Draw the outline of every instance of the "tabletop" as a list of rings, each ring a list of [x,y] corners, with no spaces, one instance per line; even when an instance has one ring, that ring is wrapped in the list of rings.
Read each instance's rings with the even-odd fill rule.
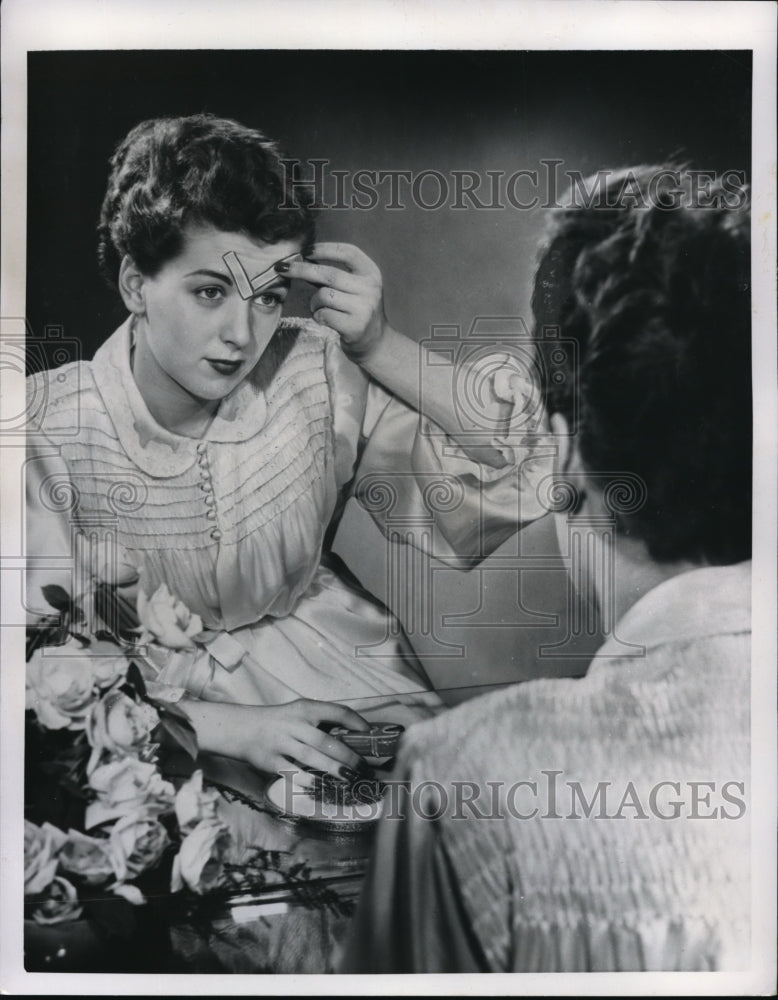
[[[199,759],[206,783],[218,789],[224,801],[220,808],[233,833],[235,864],[261,853],[264,860],[271,856],[279,868],[268,873],[267,884],[230,895],[206,922],[173,924],[170,928],[171,947],[191,972],[276,973],[326,973],[335,971],[369,859],[376,826],[369,808],[365,815],[372,818],[355,822],[296,817],[285,813],[268,796],[269,789],[285,779],[259,773],[246,764],[210,754]],[[276,796],[276,802],[283,806],[283,799]]]

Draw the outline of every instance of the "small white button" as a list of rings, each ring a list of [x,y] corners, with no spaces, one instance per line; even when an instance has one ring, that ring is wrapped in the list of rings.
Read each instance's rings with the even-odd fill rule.
[[[210,534],[212,539],[218,541],[223,536],[220,530],[216,528],[212,530]]]
[[[216,513],[213,509],[209,509],[206,514],[206,518],[210,520],[215,520],[216,518]]]

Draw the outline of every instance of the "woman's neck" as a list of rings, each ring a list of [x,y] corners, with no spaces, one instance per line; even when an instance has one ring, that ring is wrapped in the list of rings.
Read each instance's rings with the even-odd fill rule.
[[[685,560],[663,563],[656,562],[649,557],[643,543],[630,540],[623,537],[617,537],[614,549],[614,605],[615,621],[618,622],[630,608],[646,594],[665,581],[681,574],[700,568],[701,563]]]
[[[139,392],[152,416],[160,426],[172,433],[187,437],[199,438],[204,435],[211,423],[219,405],[219,400],[204,400],[196,398],[168,375],[159,365],[148,347],[141,325],[134,322],[130,362],[131,371]]]
[[[582,554],[583,564],[576,572],[579,578],[585,580],[587,592],[595,598],[597,606],[604,611],[607,620],[616,623],[647,593],[665,581],[705,565],[704,561],[678,560],[671,562],[659,562],[652,558],[644,541],[617,530],[613,535],[613,513],[605,503],[602,493],[586,481],[586,490],[582,492],[582,505],[575,519],[565,514],[557,515],[557,529],[561,547],[566,545]]]

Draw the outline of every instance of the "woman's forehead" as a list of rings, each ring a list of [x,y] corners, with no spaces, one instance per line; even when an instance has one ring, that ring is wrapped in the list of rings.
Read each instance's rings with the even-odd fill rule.
[[[285,240],[275,243],[267,243],[253,238],[245,233],[224,231],[208,226],[187,226],[184,231],[184,242],[177,262],[185,267],[214,269],[218,267],[224,267],[224,257],[229,254],[236,256],[250,278],[270,268],[277,262],[301,250],[300,240]]]

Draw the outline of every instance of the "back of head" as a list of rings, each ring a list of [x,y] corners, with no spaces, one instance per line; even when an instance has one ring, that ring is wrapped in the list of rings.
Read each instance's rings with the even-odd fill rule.
[[[578,413],[577,442],[586,470],[599,473],[627,472],[640,476],[646,486],[647,502],[633,513],[616,517],[619,530],[645,541],[652,560],[724,564],[751,558],[752,428],[750,320],[750,242],[746,190],[717,180],[703,191],[691,171],[666,167],[643,167],[609,177],[595,204],[560,209],[552,221],[550,239],[539,263],[532,300],[536,333],[553,326],[577,343],[577,367],[559,384],[549,381],[545,388],[548,411],[562,413],[571,424]]]
[[[308,204],[286,174],[277,146],[261,133],[228,119],[201,114],[188,117],[151,119],[136,126],[118,146],[111,161],[111,171],[100,217],[98,255],[102,271],[107,280],[114,284],[123,255],[129,255],[144,274],[153,275],[181,250],[186,225],[207,225],[226,232],[240,232],[266,243],[299,238],[305,250],[313,240],[313,218]]]

